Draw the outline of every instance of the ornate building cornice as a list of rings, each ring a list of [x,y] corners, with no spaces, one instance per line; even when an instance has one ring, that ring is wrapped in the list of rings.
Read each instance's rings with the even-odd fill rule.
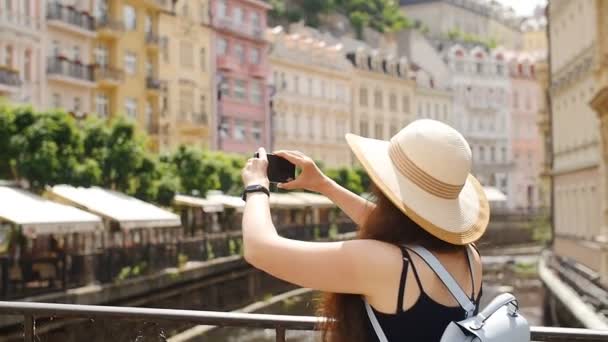
[[[553,73],[552,80],[550,87],[550,92],[554,94],[573,84],[585,76],[587,76],[592,73],[596,59],[595,48],[596,50],[595,41],[590,46],[584,49],[561,68],[557,72]]]

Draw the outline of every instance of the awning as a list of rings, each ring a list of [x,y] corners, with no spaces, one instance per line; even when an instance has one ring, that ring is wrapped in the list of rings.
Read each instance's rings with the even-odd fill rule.
[[[78,232],[86,232],[93,231],[97,229],[103,229],[102,221],[100,217],[79,209],[66,205],[55,202],[23,190],[9,187],[0,186],[0,221],[6,221],[21,226],[25,234],[60,234]]]
[[[122,229],[167,227],[181,226],[180,216],[151,204],[118,192],[97,187],[83,188],[85,187],[75,187],[68,185],[56,185],[49,189],[51,195],[90,212],[118,222]]]
[[[332,208],[336,206],[330,199],[322,195],[317,194],[313,193],[301,192],[292,192],[290,194],[306,202],[308,206],[318,208]]]
[[[484,186],[483,188],[487,198],[489,202],[506,202],[507,198],[505,194],[497,188],[496,187]]]
[[[308,202],[305,200],[291,193],[270,193],[269,202],[271,208],[303,208],[308,206]]]
[[[178,205],[184,206],[195,207],[200,207],[205,213],[221,212],[225,209],[222,203],[218,201],[180,194],[176,194],[174,198],[174,203]]]
[[[227,195],[222,193],[221,191],[208,191],[206,198],[210,200],[216,201],[222,204],[224,207],[233,208],[241,212],[244,210],[245,202],[240,197]]]

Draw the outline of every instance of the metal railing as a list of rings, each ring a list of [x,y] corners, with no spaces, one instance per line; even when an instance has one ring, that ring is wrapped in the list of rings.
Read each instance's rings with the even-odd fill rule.
[[[310,331],[319,330],[322,324],[327,319],[320,317],[284,315],[256,314],[251,314],[227,312],[145,308],[83,305],[19,302],[0,302],[0,315],[16,315],[23,316],[24,341],[31,342],[36,340],[36,318],[75,318],[124,320],[154,322],[167,321],[225,327],[246,327],[251,328],[274,329],[276,333],[276,341],[285,342],[285,334],[287,330],[301,330]],[[531,327],[532,341],[606,341],[608,337],[608,331],[571,328],[543,327]]]
[[[94,75],[94,70],[93,66],[84,64],[80,62],[67,59],[62,57],[57,56],[53,56],[48,58],[47,67],[47,73],[61,75],[76,79],[92,82],[95,80]]]
[[[90,31],[95,31],[95,21],[93,17],[70,6],[66,6],[56,2],[52,2],[47,4],[47,18],[53,20],[59,20],[82,29]]]
[[[10,68],[0,65],[0,84],[1,84],[13,87],[18,87],[22,84],[21,80],[19,76],[19,72]]]
[[[156,78],[152,76],[147,76],[146,79],[146,88],[150,90],[155,90],[157,91],[161,89],[161,81]]]

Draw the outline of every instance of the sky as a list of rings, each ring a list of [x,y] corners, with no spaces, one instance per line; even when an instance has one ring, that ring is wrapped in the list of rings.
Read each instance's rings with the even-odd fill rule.
[[[523,16],[531,15],[537,5],[545,5],[547,2],[547,0],[497,0],[504,5],[513,7],[517,14]]]

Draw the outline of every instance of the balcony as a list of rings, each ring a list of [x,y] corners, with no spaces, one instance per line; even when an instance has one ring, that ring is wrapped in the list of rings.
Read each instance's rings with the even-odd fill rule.
[[[169,0],[145,0],[144,3],[147,6],[152,9],[157,10],[167,9],[168,8]]]
[[[94,87],[95,83],[94,70],[93,66],[83,64],[78,61],[74,61],[58,56],[49,57],[47,64],[47,72],[49,80],[52,80],[65,83],[69,83],[74,85],[88,87]]]
[[[102,17],[97,20],[96,25],[97,32],[100,38],[111,39],[116,39],[120,37],[125,31],[124,24],[122,21],[111,18],[106,15]]]
[[[239,68],[239,64],[236,59],[232,56],[228,55],[222,55],[217,57],[217,65],[218,69],[232,71],[236,70]]]
[[[102,66],[95,69],[94,77],[97,82],[98,86],[104,88],[111,88],[117,86],[124,81],[124,77],[125,75],[123,70],[122,70],[107,66]]]
[[[145,37],[146,47],[149,51],[153,52],[157,52],[159,48],[160,42],[160,37],[156,34],[153,32],[146,32]]]
[[[146,88],[148,95],[157,96],[159,95],[161,89],[162,83],[161,81],[156,78],[152,76],[148,76],[147,78],[146,76]]]
[[[239,34],[257,40],[264,40],[264,29],[260,27],[253,27],[252,25],[240,24],[234,21],[229,17],[215,17],[212,22],[214,27],[220,30],[224,30]]]
[[[249,73],[252,77],[259,78],[266,78],[268,74],[269,70],[269,69],[266,65],[262,64],[250,64],[249,67]]]
[[[12,94],[18,91],[22,83],[20,79],[18,71],[4,66],[0,66],[0,95],[5,94]]]
[[[187,323],[193,325],[208,325],[215,326],[266,329],[275,330],[276,342],[286,342],[286,330],[314,331],[318,330],[326,319],[321,317],[285,315],[253,314],[229,312],[165,309],[132,307],[104,306],[26,302],[0,302],[0,316],[17,315],[23,317],[23,331],[24,341],[36,341],[36,327],[44,327],[44,322],[50,318],[77,318],[87,321],[122,321],[118,328],[123,327],[130,321],[143,321],[157,325],[170,325],[172,321],[181,324]],[[531,327],[531,341],[577,341],[598,342],[605,341],[608,337],[608,331],[587,329],[548,327],[536,327]],[[159,339],[156,331],[148,332],[152,336],[142,336],[142,339]],[[107,325],[105,329],[111,329],[111,325]]]
[[[53,2],[47,4],[47,13],[48,25],[64,30],[90,37],[95,37],[96,34],[95,29],[95,22],[92,16],[84,12],[79,11],[71,6],[65,6],[59,3]]]

